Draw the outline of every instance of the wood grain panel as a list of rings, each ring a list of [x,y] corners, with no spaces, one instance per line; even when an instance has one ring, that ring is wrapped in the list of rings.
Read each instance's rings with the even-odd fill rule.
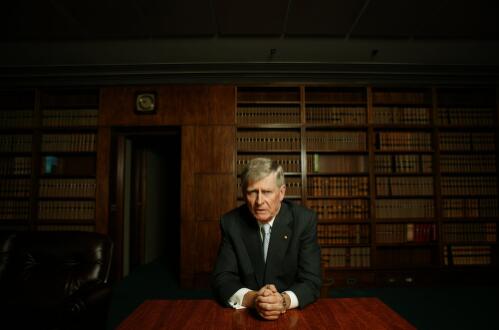
[[[196,259],[195,248],[195,241],[197,234],[197,224],[192,221],[181,221],[181,238],[180,245],[181,249],[180,254],[180,282],[182,287],[193,287],[193,279]]]
[[[99,125],[120,126],[154,126],[177,125],[205,125],[209,124],[226,125],[233,125],[235,121],[235,95],[233,86],[184,85],[170,85],[168,86],[144,86],[110,87],[103,88],[101,94],[101,114],[99,120]],[[136,94],[140,92],[155,92],[157,96],[157,111],[153,114],[138,114],[134,111]]]
[[[195,214],[191,206],[193,205],[194,187],[194,176],[196,172],[196,164],[197,160],[196,147],[196,127],[192,126],[183,126],[181,133],[181,215],[182,221],[193,221]]]
[[[218,221],[221,215],[231,209],[235,206],[235,198],[236,194],[235,189],[236,184],[234,175],[230,174],[196,174],[195,179],[195,221]]]
[[[96,231],[100,233],[107,233],[109,224],[109,187],[110,183],[109,181],[110,163],[109,159],[111,139],[111,133],[109,128],[103,127],[99,127],[98,134],[97,152],[96,193]]]
[[[195,136],[196,142],[194,151],[197,157],[196,170],[204,173],[208,172],[213,173],[234,173],[235,145],[235,130],[234,126],[197,126]]]
[[[215,124],[219,125],[235,123],[235,94],[233,86],[188,86],[188,88],[184,87],[175,87],[176,105],[177,109],[182,109],[182,124],[188,125],[195,124],[199,125],[210,124]]]
[[[211,273],[213,269],[218,250],[220,239],[220,235],[219,226],[217,221],[202,221],[196,223],[196,231],[195,244],[196,260],[194,270],[195,273],[203,272],[206,273]]]
[[[193,286],[195,281],[195,274],[211,272],[219,243],[218,220],[221,214],[236,206],[234,159],[235,155],[234,140],[235,128],[231,126],[204,126],[184,125],[182,129],[181,214],[182,221],[181,242],[181,270],[182,286]]]
[[[181,203],[180,207],[181,215],[181,235],[180,278],[182,287],[188,287],[192,286],[192,279],[194,272],[195,255],[192,247],[195,238],[196,228],[196,224],[194,223],[195,213],[192,206],[194,202],[193,199],[194,193],[194,179],[196,159],[196,153],[192,151],[196,144],[195,135],[195,126],[183,126],[181,133]]]

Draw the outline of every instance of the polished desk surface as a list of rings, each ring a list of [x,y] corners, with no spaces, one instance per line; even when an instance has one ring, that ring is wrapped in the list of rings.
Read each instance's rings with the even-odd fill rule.
[[[267,321],[260,318],[253,311],[246,309],[237,310],[223,307],[212,300],[148,300],[142,304],[118,326],[119,330],[134,329],[301,329],[416,329],[377,298],[342,298],[340,299],[321,299],[301,310],[297,309],[289,310],[276,321]]]

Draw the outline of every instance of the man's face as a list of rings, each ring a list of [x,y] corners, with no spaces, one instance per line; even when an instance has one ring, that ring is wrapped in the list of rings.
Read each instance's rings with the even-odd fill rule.
[[[245,196],[246,202],[250,211],[258,222],[265,223],[271,220],[279,211],[281,202],[283,200],[285,193],[285,186],[277,187],[276,182],[276,173],[272,173],[259,181],[254,182],[250,181],[246,189]]]

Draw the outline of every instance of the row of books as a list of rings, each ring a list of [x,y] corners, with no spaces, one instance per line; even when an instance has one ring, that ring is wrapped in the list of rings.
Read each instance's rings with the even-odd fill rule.
[[[381,104],[386,103],[393,104],[397,103],[404,104],[417,104],[424,105],[430,103],[431,95],[425,92],[410,92],[406,91],[402,92],[398,91],[381,91],[373,90],[373,104]]]
[[[317,226],[317,230],[318,242],[321,246],[327,245],[340,244],[365,244],[369,243],[370,237],[370,233],[368,225],[354,224],[320,224],[320,222]]]
[[[458,242],[486,242],[495,243],[497,240],[497,234],[496,223],[443,223],[442,236],[444,241],[449,243]]]
[[[260,131],[257,133],[250,131],[238,131],[236,139],[237,141],[237,148],[240,150],[255,151],[264,150],[266,151],[279,150],[301,151],[301,144],[300,133],[295,131]]]
[[[442,176],[441,181],[441,193],[444,195],[468,195],[470,196],[497,195],[498,192],[497,187],[497,177],[493,176],[469,176],[465,177],[459,176]]]
[[[447,218],[468,218],[491,217],[499,217],[499,207],[497,199],[476,199],[443,199],[443,216]]]
[[[432,155],[422,154],[400,154],[396,155],[375,155],[375,172],[378,173],[432,173],[433,167]]]
[[[367,200],[363,199],[349,199],[345,200],[337,199],[332,200],[324,199],[307,200],[308,207],[312,209],[316,212],[319,221],[324,220],[367,220],[369,216],[369,205]]]
[[[408,106],[382,107],[378,106],[374,108],[374,117],[373,122],[376,124],[396,124],[419,125],[426,125],[430,124],[430,109],[427,107],[406,107]]]
[[[0,159],[0,176],[17,175],[30,175],[31,173],[32,160],[31,157],[4,157]]]
[[[0,197],[29,197],[31,193],[31,179],[8,179],[2,178],[4,179],[0,179]]]
[[[307,183],[308,195],[314,197],[328,196],[339,197],[349,197],[368,196],[369,190],[368,181],[368,177],[325,177],[323,176],[319,177],[315,176],[313,177],[309,177]]]
[[[26,220],[29,218],[30,210],[30,205],[28,200],[0,200],[0,220]]]
[[[303,194],[302,193],[302,184],[301,177],[291,177],[289,176],[285,178],[286,191],[286,195],[291,195],[295,196]]]
[[[78,231],[91,232],[95,232],[95,226],[93,225],[86,225],[64,224],[37,224],[36,227],[38,231]]]
[[[321,260],[324,266],[331,268],[365,268],[370,267],[370,247],[339,247],[337,248],[321,248]]]
[[[91,220],[95,218],[95,201],[40,201],[38,204],[38,219],[67,220]]]
[[[33,110],[0,110],[0,128],[29,128],[33,126]]]
[[[268,158],[270,157],[273,161],[282,166],[285,172],[301,172],[301,160],[300,155],[282,155],[278,154],[272,155],[258,155],[252,154],[250,155],[238,154],[236,164],[238,173],[241,173],[245,166],[249,163],[251,159],[261,157]]]
[[[236,116],[238,124],[273,124],[277,123],[284,124],[292,124],[301,122],[300,111],[299,105],[290,105],[286,106],[266,104],[267,105],[242,105],[238,106]]]
[[[496,110],[494,108],[472,107],[474,108],[465,107],[467,108],[459,107],[438,107],[437,123],[441,125],[463,125],[467,126],[494,125],[495,121],[495,114]]]
[[[237,123],[246,124],[300,123],[300,109],[298,105],[290,105],[286,106],[267,104],[265,105],[240,105],[237,110]],[[367,124],[366,107],[352,106],[308,105],[306,109],[306,123],[345,125],[362,125]],[[430,107],[394,106],[375,106],[373,124],[394,124],[427,125],[431,122]],[[441,125],[466,125],[470,126],[493,125],[496,119],[492,108],[438,108],[437,123]],[[97,109],[94,114],[88,110],[44,110],[43,126],[88,126],[97,124]],[[29,120],[32,113],[23,114],[24,111],[16,111],[10,117],[6,118],[5,126],[11,122],[23,125],[19,119],[24,117]],[[26,126],[13,126],[17,128]]]
[[[479,133],[457,132],[440,132],[439,142],[440,150],[445,151],[495,151],[495,133]]]
[[[376,177],[376,191],[378,196],[432,196],[434,192],[433,177]]]
[[[367,151],[367,136],[365,132],[345,131],[308,131],[306,134],[306,142],[308,150],[319,151]]]
[[[254,105],[250,106],[240,105],[237,110],[237,124],[299,124],[301,120],[300,115],[300,108],[296,106],[283,106],[267,104],[268,105]],[[309,105],[306,110],[306,122],[313,124],[352,125],[367,125],[366,107],[351,106]],[[373,124],[395,124],[418,125],[429,125],[431,121],[429,107],[422,107],[392,106],[388,107],[376,106],[374,110]],[[479,108],[475,109],[463,108],[440,108],[438,113],[437,124],[444,125],[491,126],[495,121],[494,113],[489,109]],[[45,126],[97,126],[97,110],[93,113],[84,113],[66,114],[66,112],[90,112],[90,110],[46,110],[41,123]],[[30,127],[32,123],[31,118],[31,111],[22,118],[20,111],[15,111],[16,116],[5,118],[4,127]],[[26,120],[23,124],[22,119]]]
[[[472,245],[450,245],[448,246],[444,246],[444,264],[447,266],[462,266],[485,265],[490,265],[492,260],[492,251],[491,246],[487,245],[482,246]]]
[[[307,154],[307,169],[309,173],[368,173],[368,157],[363,155],[328,155],[315,153],[313,154]]]
[[[39,189],[39,196],[42,197],[83,197],[81,198],[95,197],[96,187],[96,179],[41,179]]]
[[[344,125],[365,125],[367,122],[366,108],[357,106],[343,106],[321,105],[308,105],[306,109],[306,123],[319,124]]]
[[[283,150],[287,149],[299,151],[301,147],[299,132],[268,131],[254,132],[243,132],[239,131],[237,135],[237,144],[239,149],[248,150]],[[320,131],[308,131],[306,137],[307,149],[317,151],[366,151],[366,133],[346,131],[336,132]],[[379,151],[415,151],[428,152],[432,151],[431,134],[426,132],[376,132],[375,139],[375,148]],[[440,150],[445,151],[495,151],[495,137],[493,133],[441,133],[440,138]]]
[[[26,135],[16,134],[14,135],[0,135],[0,152],[31,152],[32,148],[32,135]]]
[[[42,152],[92,152],[96,150],[96,134],[87,133],[85,134],[46,134],[42,135],[42,143],[41,148]]]
[[[375,207],[376,217],[379,219],[412,218],[434,218],[435,214],[434,201],[433,199],[377,199]]]
[[[459,155],[455,155],[443,154],[440,158],[440,168],[441,172],[454,173],[475,173],[492,172],[496,172],[496,156],[493,154],[477,154]]]
[[[395,243],[418,242],[428,242],[437,240],[436,223],[401,223],[393,224],[376,224],[376,239],[377,243]]]
[[[60,109],[56,110],[42,110],[42,125],[48,127],[65,127],[88,126],[97,126],[98,122],[98,109]]]
[[[435,265],[437,261],[435,249],[427,247],[414,247],[412,246],[408,248],[392,247],[383,247],[376,250],[376,265],[381,268],[398,268],[398,269],[406,267],[426,267]]]
[[[432,147],[431,134],[426,132],[375,132],[375,146],[376,150],[381,151],[431,151]]]

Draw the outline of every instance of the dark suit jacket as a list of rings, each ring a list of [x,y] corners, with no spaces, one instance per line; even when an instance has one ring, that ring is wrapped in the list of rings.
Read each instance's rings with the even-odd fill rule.
[[[222,216],[220,223],[222,235],[222,240],[217,260],[212,276],[212,287],[217,297],[221,303],[226,304],[229,298],[243,286],[256,291],[266,284],[275,284],[279,292],[290,290],[294,292],[298,299],[301,308],[317,299],[320,293],[321,281],[320,248],[317,242],[316,213],[302,206],[294,204],[288,201],[283,201],[279,212],[273,223],[266,264],[264,261],[261,240],[257,222],[251,214],[246,205],[241,206]]]

